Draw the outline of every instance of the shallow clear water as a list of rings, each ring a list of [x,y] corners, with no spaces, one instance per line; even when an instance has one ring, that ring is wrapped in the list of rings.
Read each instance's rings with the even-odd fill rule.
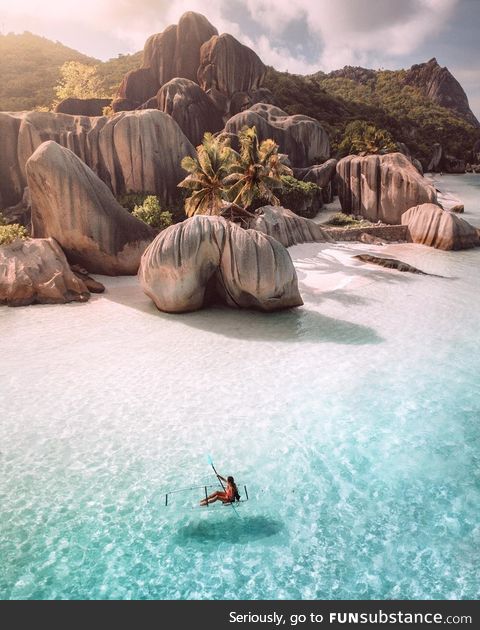
[[[441,277],[402,274],[362,264],[350,257],[359,251],[376,251],[367,245],[309,245],[291,248],[306,305],[294,311],[268,315],[219,309],[178,316],[159,314],[138,288],[135,278],[106,279],[108,291],[85,304],[1,309],[0,428],[0,597],[14,598],[477,598],[480,573],[480,335],[480,250],[446,253],[419,246],[389,246],[387,252]],[[210,452],[220,472],[234,475],[249,488],[250,499],[234,513],[231,507],[185,510],[175,504],[164,507],[164,491],[214,481],[206,459]]]

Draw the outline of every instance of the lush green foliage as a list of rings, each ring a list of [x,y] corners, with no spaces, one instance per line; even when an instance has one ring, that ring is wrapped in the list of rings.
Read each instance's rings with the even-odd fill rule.
[[[151,193],[130,193],[126,194],[120,195],[117,198],[118,203],[126,209],[131,213],[132,213],[135,207],[143,205],[147,197],[151,195]]]
[[[210,133],[206,133],[202,142],[197,148],[197,158],[187,157],[182,160],[182,167],[190,174],[177,186],[194,191],[185,201],[185,212],[189,217],[198,214],[219,214],[223,206],[229,201],[245,209],[249,209],[256,200],[261,199],[267,203],[278,204],[279,200],[272,190],[282,188],[281,176],[292,171],[282,163],[278,151],[278,145],[270,139],[259,142],[255,127],[242,129],[238,135],[240,147],[238,152],[231,148],[229,139],[222,136],[215,137]]]
[[[353,121],[360,120],[387,131],[396,142],[404,142],[415,156],[426,160],[430,158],[433,144],[439,140],[447,153],[461,157],[469,153],[476,138],[480,137],[480,132],[454,112],[433,103],[417,89],[403,83],[405,71],[380,71],[373,73],[370,80],[360,82],[340,76],[325,75],[321,73],[310,77],[281,73],[269,67],[265,84],[273,93],[279,106],[290,114],[300,113],[314,117],[324,126],[331,136],[333,152],[337,153],[344,138],[346,126]]]
[[[356,219],[354,216],[338,212],[330,218],[326,225],[337,227],[361,227],[366,225],[370,225],[370,222],[362,219]]]
[[[197,148],[197,157],[193,158],[189,156],[184,158],[181,163],[183,169],[189,174],[178,186],[192,191],[185,201],[185,214],[190,217],[196,214],[205,214],[210,215],[219,214],[222,206],[227,199],[228,187],[226,179],[231,172],[235,161],[235,153],[230,146],[229,141],[218,137],[214,137],[212,133],[206,133],[201,144]]]
[[[132,215],[141,220],[152,227],[160,230],[164,229],[172,224],[172,213],[161,208],[159,200],[155,195],[146,196],[141,205],[135,205],[133,210]]]
[[[235,158],[230,174],[225,180],[228,186],[228,198],[234,203],[248,210],[257,199],[261,199],[272,205],[279,205],[280,201],[274,191],[282,189],[282,175],[292,175],[292,170],[281,161],[278,144],[273,139],[266,139],[259,143],[255,126],[242,129],[238,135],[240,147],[239,152],[234,152]]]
[[[103,62],[80,53],[57,42],[25,32],[21,34],[0,35],[0,111],[16,111],[50,107],[55,98],[54,88],[60,80],[60,69],[65,62],[75,61],[83,64],[96,66],[100,92],[108,96],[113,96],[126,72],[140,66],[142,52],[131,55],[120,55],[116,58]]]
[[[102,87],[96,66],[84,64],[77,61],[68,61],[63,64],[60,69],[60,81],[55,87],[55,93],[58,101],[71,97],[83,99],[92,98],[101,98],[107,96],[102,91]]]
[[[0,245],[10,244],[17,239],[25,240],[29,236],[25,227],[19,224],[8,224],[0,223]]]
[[[375,154],[379,153],[383,154],[396,151],[397,145],[389,132],[383,129],[378,129],[375,125],[362,121],[358,121],[349,122],[344,131],[344,136],[338,147],[338,156],[342,157],[353,154]]]
[[[312,206],[321,193],[321,188],[313,182],[303,182],[289,175],[281,176],[282,186],[278,193],[279,200],[281,205],[295,212],[298,209]]]

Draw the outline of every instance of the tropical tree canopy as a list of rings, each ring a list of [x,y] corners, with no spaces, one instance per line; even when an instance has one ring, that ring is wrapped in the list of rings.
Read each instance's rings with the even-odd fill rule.
[[[282,187],[282,175],[292,175],[291,169],[282,163],[278,145],[273,139],[267,139],[259,142],[255,126],[243,129],[238,133],[240,148],[232,168],[232,173],[224,180],[229,187],[228,196],[231,201],[247,209],[259,198],[272,205],[279,205],[279,200],[274,191]]]
[[[229,145],[228,139],[216,138],[210,133],[205,133],[202,144],[197,147],[197,158],[185,157],[181,163],[182,168],[190,174],[177,186],[189,189],[193,192],[185,201],[185,213],[190,217],[196,214],[205,214],[210,215],[219,214],[221,208],[227,200],[227,189],[226,178],[231,172],[232,166],[236,159],[235,153]]]
[[[374,125],[364,121],[357,120],[350,123],[346,126],[344,135],[339,147],[339,157],[352,154],[382,154],[397,151],[397,145],[392,136],[387,130],[378,128]]]
[[[281,175],[291,175],[291,170],[282,163],[277,144],[270,139],[259,142],[255,127],[242,129],[239,134],[240,149],[237,153],[230,145],[230,140],[222,136],[215,137],[210,133],[206,133],[202,142],[197,148],[197,158],[187,157],[182,160],[182,168],[190,174],[177,186],[193,190],[192,194],[185,200],[185,213],[190,217],[196,214],[220,214],[227,203],[231,202],[245,209],[249,208],[256,199],[261,198],[267,203],[278,205],[279,201],[273,191],[282,187]]]
[[[60,69],[61,78],[59,82],[55,87],[55,93],[58,100],[59,101],[69,97],[82,98],[99,98],[104,96],[101,80],[98,74],[95,66],[85,64],[75,61],[71,61],[63,64]]]

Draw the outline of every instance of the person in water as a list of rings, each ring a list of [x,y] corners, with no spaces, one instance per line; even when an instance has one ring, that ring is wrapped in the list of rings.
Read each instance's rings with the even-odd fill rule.
[[[218,499],[224,503],[232,503],[236,500],[240,500],[240,496],[236,485],[232,476],[228,476],[227,479],[219,475],[216,476],[221,480],[227,484],[224,491],[222,490],[216,491],[209,495],[208,497],[201,500],[200,505],[205,506],[208,504],[216,502]]]

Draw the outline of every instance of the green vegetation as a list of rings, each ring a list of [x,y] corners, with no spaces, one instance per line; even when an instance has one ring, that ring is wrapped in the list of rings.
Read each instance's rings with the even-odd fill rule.
[[[0,212],[0,245],[11,244],[14,240],[19,239],[24,240],[28,237],[28,233],[25,227],[19,224],[8,224],[4,216]]]
[[[131,213],[132,213],[135,207],[143,205],[147,197],[151,195],[151,193],[127,193],[129,194],[119,195],[117,198],[118,203],[126,209]]]
[[[172,213],[161,208],[158,197],[151,195],[146,196],[141,205],[135,205],[132,212],[132,215],[141,220],[152,227],[160,230],[164,229],[172,224]]]
[[[58,101],[71,97],[83,99],[90,98],[101,98],[106,96],[102,91],[101,81],[98,74],[96,66],[84,64],[77,61],[64,62],[60,69],[60,80],[54,89]]]
[[[185,201],[185,214],[189,217],[199,214],[219,214],[222,206],[227,199],[228,185],[226,178],[231,173],[235,160],[235,154],[228,141],[218,137],[214,137],[212,133],[205,133],[202,144],[197,147],[197,157],[193,158],[189,156],[184,158],[181,163],[182,168],[190,174],[177,186],[192,191]]]
[[[404,83],[405,71],[377,71],[361,82],[337,75],[326,75],[322,73],[308,77],[279,72],[269,67],[265,84],[273,93],[279,106],[290,114],[298,113],[314,117],[325,127],[331,136],[333,153],[339,155],[340,147],[344,148],[345,131],[348,124],[354,121],[362,121],[388,133],[395,142],[404,142],[416,157],[426,160],[430,158],[433,144],[440,140],[446,153],[462,157],[469,153],[475,139],[480,137],[480,132],[453,111],[433,103],[417,89]]]
[[[281,205],[303,216],[313,216],[310,210],[315,203],[321,197],[321,188],[313,182],[304,182],[297,179],[290,175],[283,175],[281,178],[282,186],[278,193],[279,200]]]
[[[364,227],[370,225],[372,223],[364,219],[357,219],[353,216],[339,212],[334,215],[331,218],[325,225],[336,227],[343,227],[347,228]]]
[[[202,143],[197,149],[197,158],[187,157],[182,160],[182,167],[190,174],[177,186],[194,191],[185,201],[185,213],[190,217],[196,214],[220,214],[222,207],[229,201],[246,210],[250,209],[255,202],[261,199],[265,203],[277,205],[281,202],[273,191],[282,187],[282,175],[291,174],[291,170],[282,163],[278,151],[278,145],[270,139],[259,142],[255,127],[245,128],[238,133],[240,148],[238,152],[231,148],[229,139],[221,136],[215,137],[210,133],[205,134]]]
[[[89,66],[95,66],[99,81],[100,94],[113,97],[126,72],[140,66],[142,53],[137,53],[130,55],[120,55],[116,58],[103,62],[78,52],[59,43],[26,32],[21,34],[0,35],[0,75],[2,79],[0,83],[0,111],[14,111],[50,108],[55,98],[55,87],[61,78],[60,69],[66,62],[76,62]]]
[[[279,205],[280,201],[273,191],[282,189],[282,175],[292,175],[291,169],[283,164],[280,157],[278,144],[273,139],[266,139],[259,143],[255,126],[243,128],[238,135],[240,149],[238,153],[234,151],[235,159],[230,175],[226,178],[226,182],[230,187],[228,191],[228,198],[234,203],[248,210],[257,199],[261,199],[273,205]]]
[[[342,157],[353,154],[383,154],[397,151],[397,146],[390,133],[383,129],[378,129],[375,125],[362,121],[357,120],[349,123],[345,128],[343,138],[338,147],[338,156]]]

